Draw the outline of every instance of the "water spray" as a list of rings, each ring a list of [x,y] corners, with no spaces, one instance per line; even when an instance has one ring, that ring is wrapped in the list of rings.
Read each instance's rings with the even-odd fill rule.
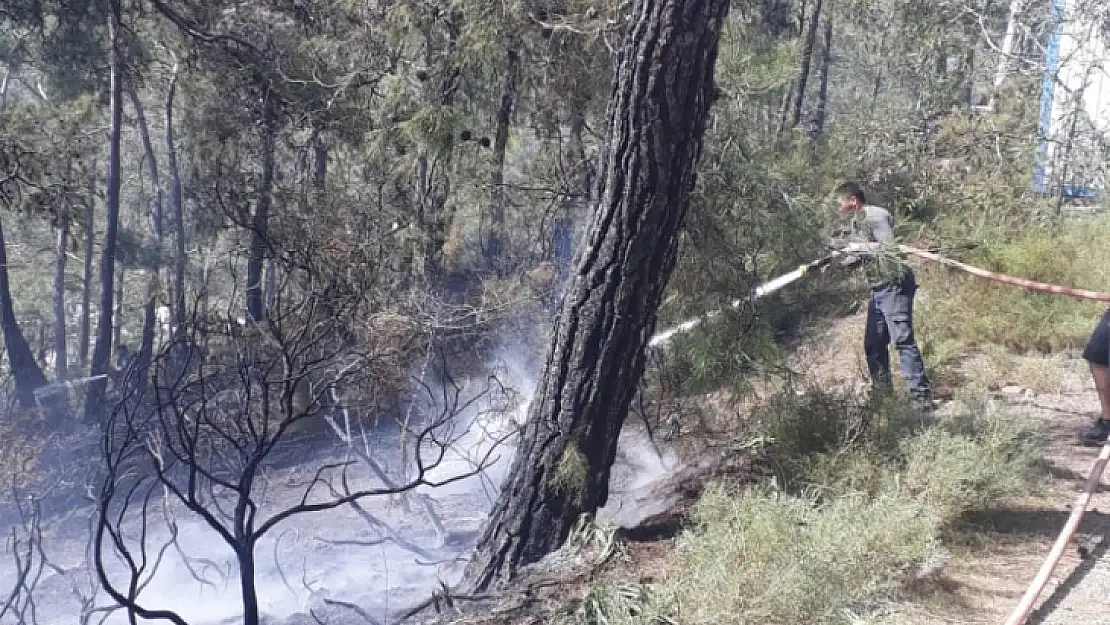
[[[746,301],[754,301],[780,290],[788,285],[801,279],[811,270],[821,267],[829,262],[842,252],[834,251],[819,259],[803,265],[788,273],[757,286],[747,298],[735,299],[730,303],[729,308],[738,309],[740,305]],[[714,319],[726,309],[722,308],[688,320],[658,333],[651,338],[648,343],[648,347],[657,347],[668,344],[675,335],[690,331],[705,322]]]
[[[85,377],[57,382],[35,389],[33,393],[37,402],[41,403],[46,398],[50,396],[61,392],[66,389],[85,385],[92,382],[107,378],[107,374],[101,374],[95,376]]]

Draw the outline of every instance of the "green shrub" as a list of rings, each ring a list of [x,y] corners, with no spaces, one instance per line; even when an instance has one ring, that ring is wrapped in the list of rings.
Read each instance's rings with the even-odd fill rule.
[[[858,477],[863,485],[875,482],[866,472],[893,457],[901,440],[924,427],[928,416],[896,396],[875,398],[864,404],[849,393],[830,393],[817,388],[789,387],[755,411],[747,425],[749,437],[762,437],[768,441],[768,454],[784,483],[827,488],[838,486],[841,475],[851,484]],[[841,474],[845,467],[854,464],[862,469],[863,475]]]
[[[875,497],[848,495],[821,503],[812,495],[795,496],[765,488],[736,492],[723,487],[709,489],[695,511],[696,529],[681,538],[677,547],[677,562],[662,593],[671,601],[681,623],[729,624],[837,622],[843,620],[844,610],[872,601],[876,596],[897,590],[905,569],[923,560],[936,549],[938,520],[923,504],[892,490]]]
[[[754,416],[751,430],[768,438],[768,453],[787,469],[783,483],[743,489],[717,484],[707,489],[693,513],[692,527],[679,537],[666,582],[650,593],[603,586],[591,589],[572,623],[642,625],[675,622],[687,624],[849,623],[903,589],[915,568],[934,556],[962,513],[1003,503],[1009,498],[1028,495],[1042,475],[1043,433],[1031,423],[995,413],[960,416],[933,423],[893,398],[862,407],[846,397],[811,391],[799,394],[789,389]],[[867,429],[849,436],[861,424]]]
[[[903,482],[912,494],[940,513],[947,523],[955,521],[963,512],[987,508],[1017,494],[1027,494],[1043,475],[1043,432],[1029,422],[997,415],[959,418],[940,427],[933,427],[903,442],[902,451],[905,464]]]
[[[759,407],[751,418],[750,426],[757,435],[764,436],[769,442],[775,456],[784,461],[803,458],[836,449],[846,442],[855,426],[864,418],[863,409],[855,405],[848,397],[811,390],[799,393],[788,387],[767,403]]]

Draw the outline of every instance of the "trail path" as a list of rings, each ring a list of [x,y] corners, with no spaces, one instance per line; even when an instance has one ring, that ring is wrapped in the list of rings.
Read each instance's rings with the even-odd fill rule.
[[[1085,515],[1077,537],[1077,544],[1069,549],[1042,595],[1038,609],[1029,620],[1030,625],[1110,624],[1110,532],[1110,489],[1107,485],[1108,475],[1104,474],[1100,485]],[[1098,454],[1098,448],[1083,448],[1075,445],[1075,427],[1087,421],[1098,412],[1093,386],[1080,395],[1065,392],[1036,398],[1025,409],[1048,424],[1051,440],[1048,457],[1051,480],[1051,490],[1047,504],[1023,514],[1037,538],[1035,551],[1037,564],[1015,575],[1023,584],[1028,583],[1048,550],[1048,543],[1055,539]],[[1021,516],[1016,516],[1009,524],[1020,526]],[[1077,425],[1075,412],[1081,413],[1085,418]],[[1080,558],[1080,550],[1087,550],[1087,558]]]
[[[1062,527],[1100,450],[1076,445],[1076,433],[1098,413],[1094,391],[1077,372],[1083,362],[1073,357],[1057,361],[1068,369],[1063,387],[1058,392],[1039,395],[1013,384],[994,394],[997,408],[1019,418],[1035,418],[1043,423],[1049,440],[1046,457],[1047,482],[1044,490],[1007,508],[979,513],[969,520],[978,531],[976,544],[937,582],[957,600],[945,610],[941,605],[935,619],[923,618],[920,623],[960,622],[1001,624],[1020,599],[1043,562]],[[1110,625],[1110,555],[1106,554],[1110,532],[1110,493],[1104,478],[1085,515],[1074,542],[1066,551],[1040,597],[1028,625],[1073,625],[1099,623]]]

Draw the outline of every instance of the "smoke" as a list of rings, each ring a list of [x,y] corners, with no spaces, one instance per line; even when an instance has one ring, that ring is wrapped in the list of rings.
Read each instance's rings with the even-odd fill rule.
[[[387,621],[430,596],[439,583],[457,583],[477,532],[513,462],[516,433],[526,417],[536,379],[522,356],[507,351],[497,356],[486,379],[471,379],[459,387],[426,379],[414,386],[423,398],[414,410],[431,415],[455,413],[449,423],[436,430],[436,443],[419,450],[426,464],[439,457],[439,444],[447,444],[442,460],[425,476],[429,482],[446,482],[461,475],[474,474],[442,486],[422,486],[407,497],[378,497],[361,500],[359,510],[349,506],[291,517],[262,539],[255,548],[257,597],[266,622],[280,623],[308,614],[358,617],[335,600],[357,606],[375,619]],[[138,603],[149,609],[172,610],[191,625],[221,625],[242,619],[242,602],[236,555],[199,516],[168,498],[152,503],[145,525],[136,510],[123,525],[129,543],[135,546],[145,530],[145,555],[151,569],[144,575]],[[59,568],[44,570],[35,590],[40,625],[73,624],[90,608],[113,604],[95,582],[89,547],[95,507],[85,501],[80,508],[45,520],[44,552]],[[317,466],[351,459],[342,446],[331,443],[292,466],[270,470],[259,488],[260,518],[297,503]],[[407,460],[394,436],[369,441],[365,452],[384,466],[412,474],[415,462],[409,449]],[[363,463],[356,463],[348,477],[351,489],[381,486],[379,476]],[[117,555],[109,555],[105,568],[117,588],[128,588],[127,562]],[[0,592],[14,586],[18,574],[8,555],[0,552]],[[120,609],[102,621],[107,625],[128,623],[127,615]],[[79,594],[96,600],[85,606]]]
[[[486,368],[490,372],[486,380],[472,385],[468,395],[463,395],[459,400],[468,407],[453,419],[450,428],[460,434],[451,438],[445,457],[438,467],[429,472],[429,481],[435,483],[474,471],[478,466],[483,468],[478,474],[445,486],[422,486],[419,490],[433,496],[468,493],[483,497],[488,505],[492,504],[510,468],[515,448],[515,439],[526,420],[537,381],[537,374],[528,368],[522,352],[501,350]]]
[[[427,598],[441,584],[458,582],[481,525],[513,463],[517,434],[526,421],[540,367],[520,348],[503,348],[488,365],[485,379],[474,377],[457,386],[425,372],[413,393],[422,397],[413,410],[430,415],[455,412],[449,423],[437,429],[435,440],[447,446],[441,462],[425,476],[432,482],[451,482],[441,486],[422,486],[407,497],[378,497],[361,500],[359,509],[349,506],[291,517],[256,545],[256,590],[265,623],[312,622],[309,613],[336,623],[359,617],[347,605],[354,605],[373,618],[386,623]],[[224,625],[242,620],[242,602],[237,561],[230,549],[199,516],[168,500],[155,503],[145,528],[149,571],[144,576],[138,600],[145,608],[174,611],[192,625]],[[40,625],[73,624],[91,608],[113,604],[96,583],[88,548],[95,509],[88,503],[47,520],[43,548],[55,567],[44,570],[35,591]],[[636,428],[627,428],[618,448],[609,502],[600,516],[614,519],[677,466],[672,454],[661,454]],[[318,466],[352,459],[350,452],[334,441],[300,458],[300,462],[268,472],[259,490],[260,518],[296,503],[304,495],[303,486]],[[413,471],[415,449],[403,452],[394,436],[353,442],[395,475]],[[351,489],[381,486],[380,476],[363,462],[356,462],[348,476]],[[118,588],[127,588],[127,562],[116,556],[107,559],[108,574]],[[8,556],[0,552],[0,594],[15,584],[17,573]],[[141,517],[134,513],[123,526],[133,544],[144,530]],[[117,610],[103,621],[106,625],[127,624],[127,614]],[[438,457],[439,447],[429,444],[419,451],[426,462]],[[475,474],[455,482],[450,479],[470,473]]]

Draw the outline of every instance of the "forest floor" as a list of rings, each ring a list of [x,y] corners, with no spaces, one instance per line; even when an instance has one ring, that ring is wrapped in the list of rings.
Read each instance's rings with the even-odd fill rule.
[[[1097,456],[1098,449],[1078,446],[1075,435],[1098,415],[1098,402],[1085,362],[1074,351],[1051,355],[1021,355],[990,350],[968,354],[935,368],[934,379],[957,390],[953,399],[937,408],[938,420],[973,406],[997,411],[1006,417],[1038,422],[1045,434],[1043,482],[1025,496],[1011,497],[1005,506],[968,514],[944,546],[950,555],[941,569],[885,604],[880,614],[850,621],[875,625],[995,624],[1003,622],[1023,594],[1054,542]],[[619,557],[594,566],[593,555],[580,553],[542,562],[522,591],[496,608],[448,620],[453,623],[518,624],[584,621],[565,616],[600,586],[632,588],[665,580],[672,558],[676,529],[672,518],[685,512],[703,475],[751,478],[750,467],[710,465],[711,450],[702,448],[697,456],[682,454],[685,467],[663,475],[657,484],[639,484],[641,490],[663,496],[640,516],[657,522],[652,530],[626,537]],[[1042,593],[1030,625],[1110,623],[1110,611],[1105,610],[1110,581],[1110,487],[1102,486],[1092,501],[1078,533]],[[862,350],[863,312],[839,319],[802,341],[790,355],[790,367],[821,388],[863,392],[867,384]]]

